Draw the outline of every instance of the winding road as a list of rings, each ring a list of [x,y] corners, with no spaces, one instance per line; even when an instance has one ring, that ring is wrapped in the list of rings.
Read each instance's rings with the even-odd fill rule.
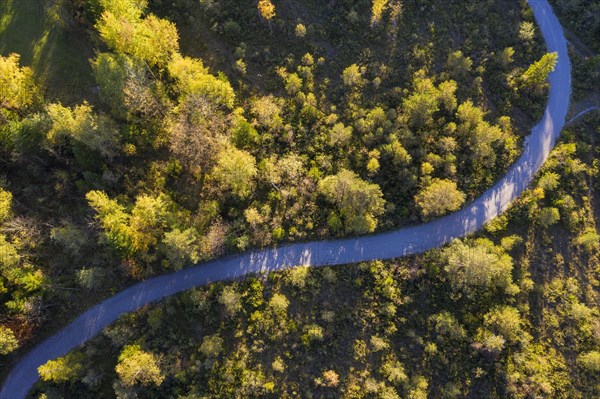
[[[455,238],[466,236],[476,231],[507,208],[527,187],[550,153],[565,123],[571,90],[571,73],[566,41],[560,24],[547,0],[529,0],[536,20],[542,32],[549,52],[557,52],[559,56],[555,71],[549,76],[550,88],[548,103],[541,121],[533,128],[521,157],[497,183],[472,203],[458,212],[422,225],[374,235],[339,240],[291,244],[272,249],[258,250],[205,263],[173,273],[153,278],[130,287],[107,299],[83,313],[58,333],[44,341],[20,359],[5,381],[0,394],[0,399],[23,399],[38,378],[37,368],[49,360],[62,356],[95,336],[124,313],[135,311],[148,304],[183,291],[217,281],[237,278],[248,274],[281,270],[299,265],[316,267],[347,264],[378,259],[389,259],[420,253],[443,245]]]

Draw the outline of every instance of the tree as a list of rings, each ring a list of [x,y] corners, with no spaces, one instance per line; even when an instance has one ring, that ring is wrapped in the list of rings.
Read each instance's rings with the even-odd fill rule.
[[[224,340],[217,334],[213,334],[215,335],[204,336],[200,347],[200,351],[205,357],[210,358],[216,358],[221,353]]]
[[[139,345],[129,345],[124,347],[118,359],[118,363],[115,368],[115,370],[124,386],[133,386],[137,384],[146,385],[154,384],[160,386],[165,378],[161,371],[157,357],[151,353],[143,351]]]
[[[461,207],[465,200],[465,195],[457,189],[456,183],[447,179],[436,179],[432,180],[430,184],[419,192],[415,197],[416,204],[420,208],[422,213],[425,218],[440,216],[448,212],[456,211]]]
[[[444,339],[448,339],[456,341],[460,341],[467,337],[467,334],[464,328],[458,321],[451,313],[445,311],[430,317],[430,320],[434,325],[438,340],[443,341]]]
[[[84,358],[84,354],[77,352],[71,352],[65,356],[54,360],[51,360],[38,368],[38,372],[43,381],[50,381],[58,383],[71,381],[74,382],[80,375],[83,370],[82,362]]]
[[[139,20],[129,20],[124,17],[120,17],[109,11],[104,11],[96,27],[101,37],[109,47],[119,54],[126,54],[144,61],[150,66],[164,67],[179,50],[179,37],[175,24],[165,19],[161,19],[153,15]]]
[[[163,251],[168,259],[168,263],[170,267],[177,270],[182,268],[187,263],[195,263],[199,261],[198,244],[198,238],[195,229],[191,228],[183,230],[177,229],[165,233],[161,243]]]
[[[138,253],[146,254],[151,248],[155,248],[163,236],[164,229],[166,228],[168,212],[168,204],[166,196],[162,194],[155,196],[146,195],[142,194],[137,196],[129,218],[129,224],[130,228],[133,232],[133,252]]]
[[[205,173],[214,166],[217,160],[217,156],[221,149],[221,142],[224,141],[227,125],[223,115],[212,102],[200,95],[193,95],[186,98],[176,109],[167,124],[170,135],[170,150],[179,160],[185,168],[195,174],[199,172]]]
[[[338,146],[342,147],[348,144],[352,136],[352,129],[351,125],[346,127],[342,122],[337,122],[331,129],[329,135],[329,144],[334,147]]]
[[[383,13],[387,5],[388,1],[389,0],[372,0],[372,6],[371,25],[372,27],[380,23],[382,16]]]
[[[0,189],[0,224],[8,220],[11,215],[12,193],[8,192],[1,188]]]
[[[269,306],[276,314],[283,315],[287,312],[287,309],[289,305],[289,301],[285,295],[279,293],[275,293],[272,297],[269,302]]]
[[[123,254],[130,255],[134,253],[135,244],[134,231],[128,224],[129,220],[129,216],[125,211],[124,207],[119,204],[116,200],[111,200],[103,191],[91,191],[86,194],[86,198],[91,207],[97,212],[96,218],[100,223],[104,231],[104,236],[110,244]]]
[[[484,315],[484,326],[493,333],[502,336],[507,341],[514,342],[523,337],[523,332],[521,326],[522,322],[520,316],[519,311],[513,307],[509,306],[499,306]]]
[[[49,142],[54,146],[59,146],[65,141],[73,140],[75,154],[79,161],[86,164],[90,161],[84,149],[88,149],[96,153],[109,160],[116,156],[119,148],[119,139],[117,127],[111,119],[105,116],[94,114],[90,105],[85,103],[72,109],[58,104],[51,104],[46,107],[47,112],[51,122],[51,128],[47,135]]]
[[[404,367],[400,361],[398,361],[394,355],[388,355],[384,357],[382,366],[380,371],[383,376],[391,383],[396,386],[399,386],[404,384],[409,380]]]
[[[271,21],[273,17],[275,17],[276,13],[275,11],[275,7],[271,1],[269,0],[259,0],[257,6],[260,14],[262,18],[268,21]]]
[[[463,78],[470,72],[473,65],[473,61],[469,57],[465,57],[462,52],[463,51],[458,50],[449,54],[447,62],[447,65],[451,72],[452,76],[458,79]]]
[[[256,161],[252,155],[242,150],[239,150],[233,147],[229,148],[221,152],[216,166],[213,172],[214,176],[221,186],[232,191],[236,195],[242,198],[247,197],[251,192],[253,185],[253,181],[257,174]]]
[[[225,308],[227,315],[231,317],[235,316],[241,309],[241,295],[236,290],[234,286],[226,286],[222,291],[220,295],[218,300]]]
[[[458,107],[456,114],[457,118],[460,122],[457,129],[458,133],[465,138],[472,150],[471,158],[475,169],[482,165],[487,167],[491,167],[495,164],[496,158],[496,152],[494,148],[495,143],[499,142],[505,135],[503,131],[497,125],[492,125],[484,120],[485,112],[480,108],[474,105],[471,100],[467,100]]]
[[[100,89],[100,98],[102,102],[110,107],[114,115],[120,117],[125,117],[126,113],[124,89],[130,76],[134,70],[139,70],[140,66],[128,56],[122,54],[100,53],[92,62],[92,67],[94,74],[95,80]]]
[[[103,10],[113,13],[116,17],[120,18],[124,18],[129,21],[135,21],[141,18],[142,14],[147,6],[147,0],[99,0],[99,3]]]
[[[276,129],[281,127],[283,121],[281,117],[282,107],[279,100],[271,95],[262,97],[252,102],[252,112],[257,118],[258,123],[263,127],[267,129]]]
[[[600,373],[600,352],[596,351],[589,352],[580,354],[577,358],[577,362],[580,367],[587,371],[591,373]]]
[[[549,74],[553,71],[558,60],[558,53],[554,52],[545,54],[542,58],[534,63],[525,71],[521,77],[521,83],[522,87],[533,88],[539,91],[543,86]]]
[[[544,228],[548,228],[548,227],[557,223],[560,219],[560,214],[558,209],[553,207],[545,207],[540,210],[538,217],[539,222]]]
[[[38,89],[35,84],[33,72],[29,67],[19,67],[20,56],[13,53],[6,57],[0,55],[0,107],[9,109],[22,110],[32,105],[36,101],[38,94]]]
[[[364,84],[364,80],[363,76],[366,71],[366,67],[360,67],[356,64],[353,64],[343,70],[342,76],[342,80],[345,85],[351,88],[359,88]]]
[[[454,289],[472,296],[480,291],[491,291],[497,289],[502,289],[509,293],[513,293],[516,287],[512,283],[512,270],[513,266],[511,257],[500,247],[496,247],[493,243],[485,239],[465,243],[457,239],[443,252],[446,263],[445,269],[451,284]]]
[[[176,87],[181,97],[194,96],[204,97],[215,105],[221,107],[232,108],[235,100],[235,93],[229,82],[223,76],[217,77],[211,75],[208,69],[203,64],[201,60],[188,57],[183,57],[176,53],[172,58],[168,65],[168,72],[176,80]]]
[[[17,349],[19,346],[19,342],[16,337],[13,331],[9,328],[4,326],[0,326],[0,355],[6,355]]]
[[[360,179],[355,173],[344,169],[335,175],[324,178],[319,184],[319,188],[322,194],[326,196],[329,200],[337,205],[344,223],[347,232],[356,233],[366,233],[374,231],[377,225],[377,217],[383,213],[385,202],[380,187],[376,184],[369,183]]]
[[[438,89],[436,88],[432,79],[425,77],[425,70],[420,70],[415,73],[413,80],[413,92],[403,100],[402,109],[408,120],[409,125],[413,127],[420,128],[429,125],[433,122],[433,116],[439,109],[439,98],[440,94]],[[451,88],[446,85],[444,89],[446,93],[444,95],[446,99],[449,93]]]
[[[525,42],[528,43],[533,41],[535,34],[535,26],[532,22],[528,21],[523,21],[520,26],[519,29],[519,38]]]
[[[338,373],[333,370],[327,370],[322,373],[322,378],[323,384],[327,387],[336,388],[339,384],[339,377]]]

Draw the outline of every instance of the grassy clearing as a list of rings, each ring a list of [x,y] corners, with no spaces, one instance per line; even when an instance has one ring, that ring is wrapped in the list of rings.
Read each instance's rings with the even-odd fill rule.
[[[66,103],[80,102],[83,98],[89,98],[93,84],[93,79],[88,59],[92,56],[91,47],[84,36],[70,29],[72,22],[63,17],[63,13],[59,1],[55,7],[48,9],[43,2],[36,0],[3,0],[0,4],[0,54],[5,56],[11,53],[17,53],[21,55],[21,64],[32,67],[40,84],[47,88],[47,94],[50,99],[57,99]]]

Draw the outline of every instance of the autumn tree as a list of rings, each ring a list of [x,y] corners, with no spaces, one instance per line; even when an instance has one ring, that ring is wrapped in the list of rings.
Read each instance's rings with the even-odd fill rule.
[[[275,8],[274,4],[269,0],[259,0],[257,5],[260,16],[265,20],[270,22],[275,16],[276,15]]]
[[[174,111],[167,123],[167,128],[170,135],[170,150],[186,169],[193,173],[206,173],[216,162],[226,135],[227,123],[224,116],[211,101],[200,95],[193,95],[186,98]]]
[[[353,172],[346,170],[342,170],[338,174],[324,178],[319,184],[319,188],[322,194],[330,201],[336,204],[347,232],[360,234],[374,231],[377,225],[377,217],[383,213],[385,203],[381,190],[379,186],[362,180]]]
[[[372,0],[372,6],[371,25],[372,27],[379,24],[382,18],[382,15],[385,10],[386,6],[387,6],[388,0]]]
[[[421,190],[415,197],[415,201],[425,218],[440,216],[448,212],[456,211],[461,207],[465,200],[465,195],[458,190],[455,182],[445,179],[433,179],[429,185]]]

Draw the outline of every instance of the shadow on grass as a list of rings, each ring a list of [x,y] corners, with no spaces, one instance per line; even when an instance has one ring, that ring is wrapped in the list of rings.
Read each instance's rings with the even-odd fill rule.
[[[66,28],[55,10],[49,9],[41,0],[1,0],[0,5],[0,55],[6,56],[11,53],[21,54],[21,66],[32,66],[38,83],[44,87],[48,99],[59,100],[66,104],[80,103],[84,99],[89,99],[94,83],[92,72],[88,59],[93,56],[92,47],[83,33],[70,31]]]

